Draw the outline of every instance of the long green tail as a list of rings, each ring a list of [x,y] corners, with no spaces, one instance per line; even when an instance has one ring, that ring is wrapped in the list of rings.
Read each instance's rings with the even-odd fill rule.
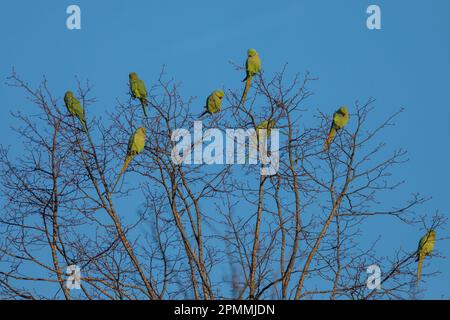
[[[81,120],[81,121],[83,128],[84,132],[87,133],[88,131],[87,126],[85,120]]]
[[[421,274],[422,267],[424,258],[425,257],[419,256],[419,260],[417,273],[416,288],[418,287],[419,282]]]
[[[145,98],[141,98],[140,100],[143,110],[144,115],[147,119],[148,118],[147,111],[147,107],[146,109],[147,104],[147,100]]]
[[[332,127],[328,135],[328,136],[324,145],[324,151],[328,151],[329,148],[336,134],[336,129],[333,127]]]
[[[250,76],[249,74],[246,79],[246,85],[241,99],[240,104],[241,105],[244,107],[244,103],[246,99],[247,94],[251,84],[252,78],[251,74]]]
[[[111,191],[111,194],[114,191],[121,177],[127,168],[133,157],[131,156],[127,156],[126,158],[123,166],[115,183]]]

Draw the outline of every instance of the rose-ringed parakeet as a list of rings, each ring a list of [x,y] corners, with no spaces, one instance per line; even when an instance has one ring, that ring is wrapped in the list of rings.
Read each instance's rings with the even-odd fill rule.
[[[258,140],[261,140],[264,147],[265,143],[265,140],[271,135],[271,131],[275,126],[276,122],[272,119],[268,119],[263,121],[256,126],[256,132],[250,138],[250,146],[249,150],[252,150],[252,148],[258,148]],[[265,136],[261,134],[261,130],[264,130],[262,129],[266,130],[266,134]],[[249,157],[250,156],[247,156],[247,161]]]
[[[349,114],[347,109],[344,105],[334,113],[332,125],[325,143],[324,146],[324,151],[328,150],[337,132],[345,127],[349,121]]]
[[[142,127],[139,127],[133,134],[130,138],[129,141],[126,155],[125,159],[124,164],[120,172],[116,182],[112,190],[114,190],[121,177],[127,168],[132,159],[138,154],[142,152],[144,150],[146,137],[146,128]]]
[[[271,119],[267,120],[265,120],[260,123],[256,128],[258,132],[258,136],[259,134],[259,130],[264,129],[268,130],[267,131],[267,135],[265,136],[269,136],[271,133],[271,129],[273,129],[275,125],[275,120]]]
[[[250,49],[247,51],[246,70],[246,76],[243,80],[243,82],[247,81],[246,82],[245,88],[241,99],[240,105],[244,106],[244,103],[249,89],[251,84],[252,78],[261,71],[261,61],[258,54],[255,49]]]
[[[65,94],[64,99],[65,105],[67,109],[71,115],[77,117],[81,123],[83,127],[83,132],[87,132],[86,120],[85,119],[84,110],[80,103],[75,97],[72,91],[67,91]]]
[[[417,257],[416,261],[418,261],[418,268],[417,275],[416,288],[418,285],[421,273],[422,266],[424,260],[427,255],[431,254],[434,248],[436,233],[435,231],[431,229],[420,239],[417,252]]]
[[[199,116],[202,117],[206,114],[214,114],[220,112],[221,110],[222,101],[225,94],[224,91],[220,90],[215,90],[207,97],[205,109],[207,109]]]
[[[139,78],[135,72],[131,72],[129,75],[129,81],[130,91],[132,95],[133,98],[136,99],[140,100],[143,110],[145,116],[147,119],[147,112],[146,107],[148,103],[147,100],[147,91],[145,85],[145,83]]]

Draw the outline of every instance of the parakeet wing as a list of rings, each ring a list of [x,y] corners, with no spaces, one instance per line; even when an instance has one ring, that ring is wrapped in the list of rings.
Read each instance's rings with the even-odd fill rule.
[[[247,67],[247,73],[253,76],[260,72],[261,66],[261,61],[258,55],[254,55],[256,56],[249,57],[247,60],[246,69]]]
[[[421,238],[419,242],[418,251],[420,254],[427,255],[431,253],[434,247],[435,238],[436,237],[429,232]]]
[[[78,118],[83,122],[85,121],[84,112],[84,111],[83,107],[82,107],[80,102],[76,99],[74,99],[73,104],[73,111]]]
[[[64,99],[65,105],[67,109],[72,115],[74,114],[73,110],[73,106],[72,97],[70,97],[67,93],[64,97]]]
[[[131,137],[129,139],[127,150],[127,155],[131,155],[132,154],[133,146],[135,138],[135,137],[137,133],[135,133],[137,132],[133,133]]]
[[[137,89],[139,92],[141,98],[146,98],[147,96],[147,92],[145,84],[142,80],[139,79],[137,83]]]
[[[417,251],[420,252],[422,249],[425,243],[425,239],[426,241],[425,237],[422,237],[419,242]]]
[[[344,128],[346,124],[347,124],[349,119],[348,116],[349,115],[345,116],[338,112],[336,112],[333,117],[333,124],[336,129],[340,129]]]
[[[138,85],[136,80],[132,79],[130,82],[130,88],[132,95],[136,98],[140,98],[140,92],[138,88]]]
[[[145,146],[145,133],[141,132],[143,131],[138,131],[135,135],[133,144],[132,149],[133,152],[140,153],[144,150]]]
[[[341,129],[340,124],[342,121],[341,122],[342,115],[341,115],[337,112],[335,112],[333,116],[333,126],[338,129]]]
[[[207,102],[207,109],[209,113],[213,114],[219,112],[221,109],[221,101],[218,97],[213,94],[212,94],[208,97]]]

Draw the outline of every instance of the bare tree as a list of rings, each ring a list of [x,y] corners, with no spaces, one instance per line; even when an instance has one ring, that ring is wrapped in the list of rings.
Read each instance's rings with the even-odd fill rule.
[[[90,117],[90,107],[96,103],[90,83],[76,82],[77,96],[84,106],[88,121],[88,134],[82,131],[76,119],[68,115],[60,97],[53,94],[46,79],[35,89],[13,72],[7,81],[8,86],[22,89],[35,109],[31,114],[13,113],[22,125],[14,130],[23,144],[17,151],[2,145],[0,152],[1,191],[4,207],[0,220],[0,292],[4,299],[175,299],[182,298],[205,299],[349,299],[402,298],[415,296],[415,243],[406,250],[397,245],[387,250],[391,255],[380,255],[376,242],[364,242],[364,232],[376,217],[422,229],[442,227],[447,221],[439,212],[431,217],[417,215],[416,210],[429,199],[414,193],[408,201],[390,206],[383,203],[384,193],[398,192],[404,181],[394,179],[395,168],[407,162],[405,150],[394,150],[389,154],[386,143],[379,141],[379,134],[392,125],[402,109],[379,121],[371,117],[375,104],[374,98],[352,106],[350,125],[339,132],[329,151],[323,152],[323,143],[331,124],[331,116],[307,107],[313,93],[307,88],[314,79],[309,73],[287,79],[286,67],[268,79],[263,73],[255,78],[245,107],[239,103],[241,88],[227,90],[224,111],[203,120],[205,128],[256,128],[262,120],[273,119],[280,131],[279,170],[275,175],[261,175],[261,165],[227,165],[177,164],[171,159],[176,142],[171,138],[177,128],[191,128],[196,117],[191,110],[196,100],[192,97],[184,98],[179,93],[179,83],[166,75],[164,67],[149,92],[150,117],[145,118],[136,102],[127,97],[118,99],[116,108],[105,119]],[[134,159],[117,187],[113,189],[125,156],[129,137],[141,124],[147,128],[146,150]],[[383,269],[381,290],[368,290],[366,268],[374,263]],[[66,268],[75,264],[81,268],[81,290],[70,290],[66,284]]]

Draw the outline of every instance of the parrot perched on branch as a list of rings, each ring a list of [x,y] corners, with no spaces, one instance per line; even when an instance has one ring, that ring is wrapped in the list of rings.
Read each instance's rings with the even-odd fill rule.
[[[243,82],[247,81],[246,82],[245,88],[241,99],[240,105],[244,106],[244,104],[253,76],[257,74],[261,71],[261,61],[258,54],[255,49],[250,49],[247,51],[246,70],[246,76],[243,80]]]
[[[417,252],[417,257],[416,261],[418,261],[418,267],[417,276],[416,287],[418,287],[418,285],[421,273],[423,262],[426,256],[430,254],[433,250],[435,242],[436,235],[435,231],[431,229],[420,239]]]
[[[332,125],[324,146],[324,151],[328,150],[337,132],[345,127],[349,121],[349,114],[347,109],[344,105],[334,113]]]
[[[136,99],[140,100],[143,110],[145,116],[147,119],[147,112],[146,107],[148,103],[147,100],[147,91],[145,85],[145,83],[139,78],[135,72],[131,72],[129,75],[129,81],[130,91],[132,95],[133,98]]]
[[[251,136],[250,141],[249,151],[253,148],[258,148],[258,140],[260,139],[264,139],[262,143],[265,144],[264,140],[268,138],[269,137],[271,133],[271,128],[272,130],[275,126],[275,120],[271,119],[267,120],[265,120],[260,123],[256,126],[256,133]],[[263,130],[261,129],[266,129],[266,134],[264,138],[264,136],[260,136],[260,130]],[[247,156],[247,161],[249,157],[250,156]]]
[[[67,109],[71,115],[77,117],[81,123],[83,127],[83,132],[87,132],[86,120],[85,119],[84,110],[80,103],[75,97],[72,91],[67,91],[65,94],[64,99],[65,105]]]
[[[268,137],[271,133],[271,129],[273,129],[275,125],[275,120],[271,119],[267,120],[265,120],[260,123],[256,128],[258,131],[258,136],[259,134],[259,130],[262,129],[266,129],[267,131],[267,135]]]
[[[145,146],[146,134],[146,128],[142,127],[139,127],[130,138],[129,140],[128,147],[126,155],[124,164],[120,172],[116,182],[112,190],[114,190],[121,177],[127,168],[129,164],[134,157],[135,156],[143,151]]]
[[[214,114],[221,111],[221,107],[223,98],[225,94],[222,90],[215,90],[208,96],[205,107],[206,109],[200,116],[200,118],[204,116],[206,114]]]

